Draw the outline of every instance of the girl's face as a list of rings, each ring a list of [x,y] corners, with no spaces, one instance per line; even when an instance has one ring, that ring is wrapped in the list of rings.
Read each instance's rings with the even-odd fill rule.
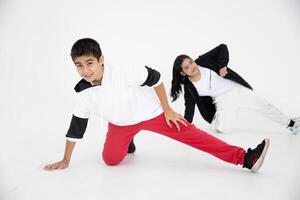
[[[81,57],[77,57],[74,62],[77,70],[79,74],[81,77],[82,78],[88,82],[90,82],[97,83],[101,81],[103,76],[103,69],[104,59],[102,55],[99,59],[99,61],[93,56],[79,56]]]
[[[186,75],[190,77],[191,77],[197,74],[198,70],[198,66],[195,61],[190,58],[185,58],[187,59],[184,59],[181,65],[182,71],[182,75]]]

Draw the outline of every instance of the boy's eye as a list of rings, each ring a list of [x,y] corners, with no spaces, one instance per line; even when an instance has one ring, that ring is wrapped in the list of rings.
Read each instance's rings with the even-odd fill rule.
[[[92,62],[88,62],[88,65],[94,64]]]
[[[78,67],[82,67],[82,65],[75,65]]]

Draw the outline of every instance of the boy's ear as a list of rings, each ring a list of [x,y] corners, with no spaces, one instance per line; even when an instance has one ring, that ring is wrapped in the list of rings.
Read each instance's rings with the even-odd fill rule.
[[[104,57],[105,56],[101,55],[98,62],[100,63],[100,65],[104,66]]]
[[[104,61],[104,56],[102,54],[99,59],[100,60],[98,61],[103,63]]]

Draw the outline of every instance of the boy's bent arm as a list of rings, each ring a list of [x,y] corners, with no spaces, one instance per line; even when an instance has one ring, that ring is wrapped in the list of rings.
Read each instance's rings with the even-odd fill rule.
[[[171,127],[172,126],[170,122],[171,121],[174,123],[180,133],[180,128],[178,122],[186,126],[187,126],[185,119],[178,113],[173,110],[170,106],[166,95],[165,88],[163,83],[160,83],[158,86],[154,87],[155,92],[159,99],[164,112],[167,125]]]
[[[58,162],[46,165],[44,168],[44,170],[48,170],[50,171],[60,169],[64,169],[68,167],[70,162],[73,150],[75,146],[76,142],[71,141],[67,140],[66,140],[64,156],[62,160]]]

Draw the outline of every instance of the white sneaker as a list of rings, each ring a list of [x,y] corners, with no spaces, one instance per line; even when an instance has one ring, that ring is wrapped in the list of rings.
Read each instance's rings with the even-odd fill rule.
[[[295,122],[293,126],[292,127],[288,127],[289,130],[294,134],[298,134],[300,131],[300,117],[296,118],[291,119]]]

